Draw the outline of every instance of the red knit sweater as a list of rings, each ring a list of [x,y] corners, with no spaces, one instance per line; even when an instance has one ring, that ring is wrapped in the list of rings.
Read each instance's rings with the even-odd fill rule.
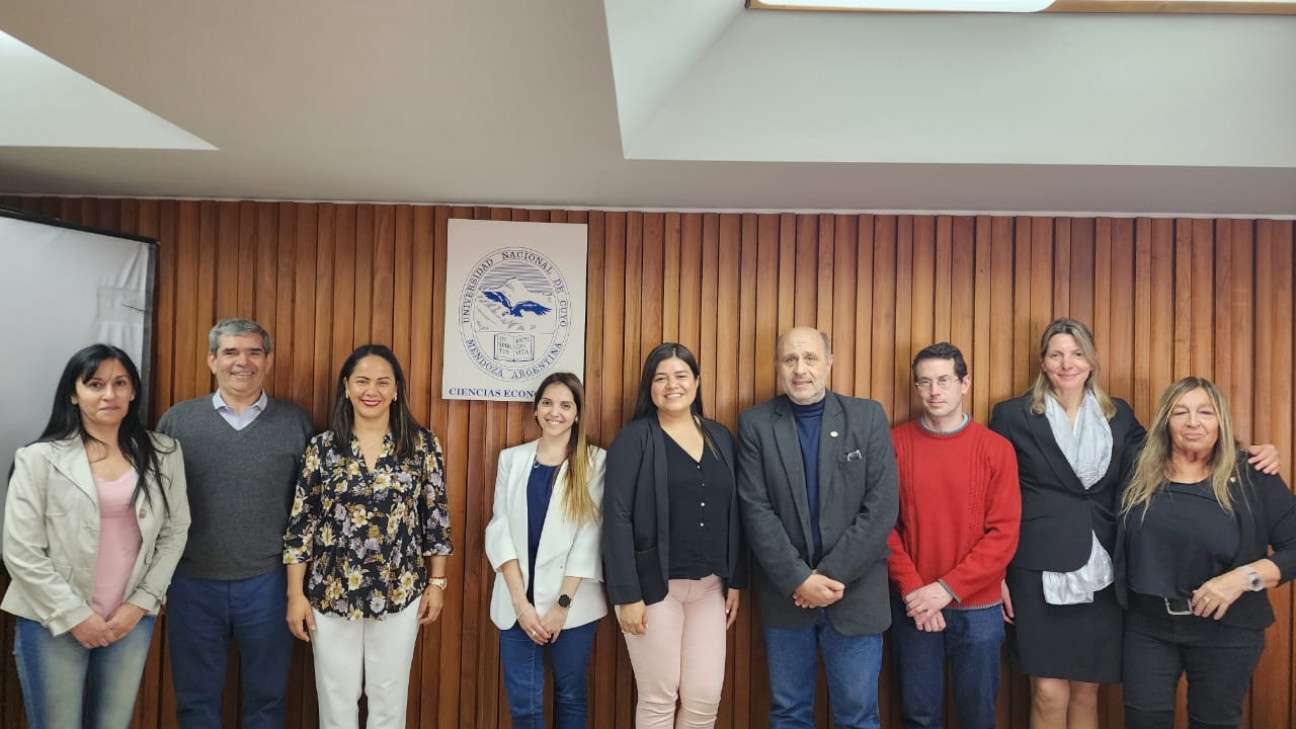
[[[899,469],[899,511],[897,523],[887,542],[892,553],[888,558],[889,577],[894,590],[902,596],[939,580],[955,595],[955,606],[965,608],[992,606],[1000,600],[1000,583],[1018,544],[1021,499],[1016,458],[1010,442],[983,426],[972,421],[955,433],[943,436],[924,429],[916,420],[897,427],[891,432]]]

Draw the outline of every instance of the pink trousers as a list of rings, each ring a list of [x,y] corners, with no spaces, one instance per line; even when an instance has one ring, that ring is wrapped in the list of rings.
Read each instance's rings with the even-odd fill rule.
[[[698,580],[670,579],[667,598],[646,608],[646,632],[640,636],[624,634],[637,685],[636,729],[710,729],[715,723],[724,681],[726,653],[726,616],[721,581],[716,575]]]

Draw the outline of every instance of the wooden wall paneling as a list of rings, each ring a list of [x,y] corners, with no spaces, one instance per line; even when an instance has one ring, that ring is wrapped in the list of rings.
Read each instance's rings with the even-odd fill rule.
[[[681,213],[665,213],[663,224],[663,255],[662,278],[665,283],[662,293],[662,341],[679,341],[680,323],[682,316],[680,311],[681,271]]]
[[[172,391],[175,343],[175,273],[176,253],[175,246],[158,244],[157,248],[154,284],[154,299],[152,348],[153,352],[152,374],[150,386],[151,408],[150,424],[155,423],[174,399]],[[142,235],[158,240],[161,234],[160,204],[154,200],[144,200],[139,202],[137,231]]]
[[[625,325],[623,345],[625,349],[623,364],[623,395],[627,400],[623,421],[633,412],[635,393],[644,359],[650,350],[644,349],[642,315],[643,252],[642,245],[642,212],[629,212],[623,216],[624,223],[622,227],[625,265],[624,273],[625,279],[624,318]],[[697,348],[693,352],[701,359]]]
[[[935,234],[936,238],[933,300],[934,317],[931,343],[943,341],[952,341],[953,321],[961,316],[955,312],[951,303],[953,295],[952,266],[952,236],[953,218],[947,214],[935,218]],[[971,310],[963,309],[961,314],[968,315]]]
[[[914,218],[912,247],[910,323],[909,330],[909,343],[903,351],[897,352],[897,373],[903,385],[897,392],[903,391],[903,401],[910,403],[910,415],[903,420],[910,420],[918,411],[919,405],[915,400],[911,368],[912,360],[918,351],[936,341],[936,321],[938,310],[936,299],[939,286],[936,273],[936,217],[923,215]],[[947,285],[944,296],[949,297]],[[944,314],[948,317],[948,303]],[[901,421],[897,412],[896,423]]]
[[[1252,221],[1232,220],[1227,223],[1231,228],[1232,268],[1228,323],[1231,335],[1229,355],[1231,359],[1232,381],[1230,390],[1226,391],[1233,411],[1236,436],[1245,443],[1254,443],[1254,377],[1252,364],[1255,350],[1254,247],[1254,230]]]
[[[815,326],[817,301],[818,259],[818,215],[797,214],[795,218],[795,231],[794,256],[791,263],[794,276],[792,308],[793,326]]]
[[[757,371],[756,348],[756,338],[760,322],[757,312],[758,231],[756,214],[748,213],[741,216],[739,272],[738,276],[739,294],[738,313],[739,319],[738,386],[738,407],[740,411],[756,403],[756,375]],[[737,435],[735,418],[735,436]]]
[[[216,203],[209,201],[198,202],[198,219],[190,222],[198,226],[196,233],[198,261],[197,289],[192,298],[195,321],[195,331],[198,341],[193,344],[194,363],[191,377],[194,396],[210,391],[214,379],[206,360],[207,348],[202,341],[208,333],[216,315],[215,310],[216,270],[215,259],[217,240],[217,217]]]
[[[1094,275],[1094,220],[1090,218],[1071,218],[1068,222],[1071,257],[1070,266],[1070,285],[1071,295],[1066,307],[1071,317],[1091,324],[1093,319],[1094,293],[1095,284]]]
[[[645,354],[660,343],[667,341],[664,337],[664,289],[665,263],[664,216],[660,213],[643,213],[642,218],[641,238],[642,262],[642,274],[640,300],[640,351]]]
[[[216,258],[215,269],[215,298],[212,324],[219,319],[237,316],[237,305],[239,286],[239,240],[240,226],[239,203],[232,201],[223,201],[218,204],[217,215],[217,236],[214,253]],[[201,347],[205,352],[208,347]]]
[[[869,384],[867,389],[856,395],[877,400],[889,414],[893,412],[893,398],[894,366],[893,351],[896,326],[896,248],[897,218],[890,215],[879,215],[874,217],[873,244],[873,266],[871,271],[872,325],[870,337]]]
[[[175,323],[177,347],[173,371],[175,397],[179,400],[194,397],[197,393],[194,387],[194,373],[198,362],[195,344],[199,329],[195,297],[198,287],[199,270],[198,250],[198,203],[193,201],[178,202],[176,220],[176,276]]]
[[[278,331],[276,314],[278,231],[278,205],[274,203],[256,203],[255,249],[255,261],[252,269],[255,277],[255,287],[253,291],[254,310],[251,317],[270,330],[273,336],[279,336],[285,333]],[[269,380],[273,395],[282,395],[282,391],[275,389],[275,376],[273,372]],[[345,275],[354,283],[354,270],[348,270]]]
[[[375,285],[374,274],[374,255],[376,210],[374,205],[363,204],[356,207],[356,213],[354,269],[355,271],[355,294],[353,304],[353,335],[352,348],[374,341],[372,323]]]
[[[833,284],[834,280],[833,273],[835,225],[835,216],[825,214],[817,217],[817,236],[816,255],[817,259],[815,327],[821,331],[831,332],[833,323]]]
[[[780,266],[779,217],[772,214],[759,214],[757,218],[757,260],[755,306],[756,327],[755,336],[755,402],[762,402],[772,397],[777,390],[775,361],[777,354],[777,324],[772,326],[771,322],[777,322],[781,292],[780,279]]]
[[[1213,221],[1206,219],[1193,219],[1191,223],[1191,272],[1186,285],[1198,292],[1191,299],[1191,331],[1189,335],[1191,342],[1189,368],[1184,374],[1208,373],[1214,378],[1213,355],[1215,339],[1214,300],[1216,296],[1216,282],[1214,266],[1215,247]],[[1177,285],[1184,285],[1184,279],[1177,279]]]
[[[1014,382],[1014,291],[1012,286],[1014,257],[1013,234],[1013,221],[1009,218],[995,217],[990,222],[990,275],[987,284],[990,296],[989,324],[990,334],[989,340],[990,348],[989,362],[996,363],[989,367],[990,381],[988,407],[998,402],[1020,394],[1025,390],[1024,385]]]
[[[716,396],[719,385],[717,347],[719,331],[719,242],[720,214],[706,213],[703,218],[701,293],[701,311],[714,313],[703,317],[698,345],[693,351],[698,360],[702,379],[698,396],[702,398],[703,410],[710,417],[716,417]],[[640,354],[640,360],[644,356],[645,352]]]
[[[719,215],[719,225],[717,247],[716,333],[715,358],[716,375],[711,388],[715,398],[715,404],[710,415],[732,429],[736,425],[739,407],[739,355],[742,344],[740,335],[741,319],[740,293],[741,259],[741,216],[733,213]]]
[[[973,227],[970,232],[972,252],[972,268],[970,272],[972,292],[972,312],[971,334],[965,342],[957,344],[971,348],[963,350],[973,377],[971,392],[972,399],[970,415],[980,423],[989,423],[991,401],[995,393],[995,369],[990,365],[991,341],[995,329],[999,328],[994,322],[992,307],[992,247],[993,225],[990,216],[978,216],[969,223]],[[1000,373],[999,378],[1004,384],[1005,392],[1008,379]]]
[[[948,327],[944,329],[939,320],[934,337],[938,340],[948,341],[960,348],[969,364],[973,346],[973,335],[976,309],[975,300],[975,220],[968,216],[950,217],[947,226],[938,225],[937,310],[948,309]],[[973,409],[972,393],[970,393],[965,407]],[[941,294],[940,288],[946,289],[947,293]]]
[[[1292,375],[1292,260],[1289,222],[1262,220],[1255,223],[1254,257],[1255,263],[1254,310],[1255,314],[1254,371],[1254,432],[1256,440],[1274,443],[1284,457],[1287,474],[1293,473],[1290,462],[1292,432],[1289,405],[1277,394],[1289,389]],[[1293,691],[1292,602],[1290,585],[1266,592],[1276,615],[1275,623],[1266,632],[1266,647],[1251,687],[1250,716],[1252,727],[1292,726],[1291,695]]]
[[[333,299],[332,333],[333,349],[330,370],[332,378],[336,379],[342,365],[355,347],[354,331],[356,288],[356,216],[358,208],[352,205],[341,206],[337,207],[334,230]]]
[[[393,231],[393,258],[394,274],[392,284],[393,310],[392,314],[393,348],[398,358],[407,369],[407,377],[411,356],[411,304],[412,280],[415,274],[413,267],[414,223],[413,207],[409,205],[397,205],[394,210]]]
[[[1038,225],[1051,225],[1052,241],[1050,253],[1055,268],[1050,277],[1052,284],[1052,303],[1050,307],[1050,316],[1068,316],[1073,318],[1070,309],[1071,290],[1073,278],[1071,246],[1071,221],[1067,218],[1058,218],[1054,219],[1044,218]]]
[[[700,331],[702,319],[701,304],[701,261],[702,215],[698,213],[684,213],[681,219],[680,273],[679,282],[679,315],[678,332],[674,340],[692,348],[700,341]]]
[[[1025,235],[1029,235],[1029,258],[1022,264],[1029,266],[1030,275],[1029,302],[1030,309],[1028,332],[1035,332],[1034,336],[1027,335],[1027,340],[1036,339],[1052,320],[1056,318],[1053,293],[1056,286],[1055,274],[1066,271],[1065,263],[1059,268],[1055,268],[1053,228],[1053,221],[1048,218],[1032,217],[1027,225],[1026,219],[1018,218],[1018,226],[1027,227],[1018,241],[1025,240]],[[1025,361],[1028,377],[1033,377],[1037,364],[1037,351],[1031,346],[1026,349],[1030,354]]]
[[[913,319],[913,262],[915,216],[905,215],[899,217],[897,226],[895,266],[895,305],[893,335],[888,340],[892,365],[890,381],[892,390],[888,411],[892,425],[910,420],[912,400],[909,369],[911,344],[913,340],[911,331]]]
[[[371,340],[395,347],[393,336],[395,297],[395,207],[391,205],[380,205],[375,208],[373,251],[373,284],[371,320]]]
[[[857,307],[859,300],[857,289],[857,264],[859,256],[858,217],[850,215],[837,216],[834,228],[833,255],[832,304],[833,320],[829,329],[834,345],[830,387],[835,392],[850,395],[855,394],[856,368],[856,351],[852,344],[856,339]]]
[[[874,298],[873,285],[875,254],[876,218],[871,214],[864,214],[857,217],[856,231],[857,251],[855,273],[855,295],[856,307],[854,337],[854,386],[850,392],[853,396],[864,397],[871,391],[872,369]]]
[[[280,390],[304,408],[313,404],[315,389],[314,374],[314,349],[316,314],[311,302],[316,301],[317,276],[312,275],[316,267],[317,246],[318,204],[301,204],[296,206],[295,237],[292,247],[295,259],[292,266],[290,301],[287,307],[291,313],[290,357],[279,363],[289,371],[288,387]],[[401,360],[403,367],[408,360]]]
[[[797,231],[797,215],[785,213],[778,216],[779,266],[778,307],[776,331],[782,333],[797,323],[795,318],[796,312],[796,272],[795,268]]]
[[[1151,221],[1151,243],[1149,301],[1151,308],[1149,340],[1152,346],[1149,356],[1149,412],[1154,412],[1159,395],[1173,381],[1173,360],[1176,346],[1174,324],[1175,309],[1174,292],[1175,261],[1174,220],[1160,218]]]
[[[1152,350],[1169,345],[1169,342],[1152,342],[1152,250],[1151,220],[1141,217],[1135,224],[1135,255],[1134,278],[1132,285],[1134,326],[1133,349],[1134,357],[1132,361],[1134,384],[1133,392],[1126,396],[1136,412],[1143,414],[1143,422],[1148,422],[1155,408],[1150,380]],[[1119,368],[1125,364],[1121,359],[1112,364]]]
[[[1173,335],[1172,378],[1176,380],[1191,373],[1191,358],[1193,339],[1192,317],[1194,300],[1192,281],[1193,251],[1193,236],[1192,221],[1187,219],[1174,220],[1173,267],[1170,281],[1173,288]]]
[[[311,376],[313,386],[309,401],[312,405],[306,412],[311,413],[317,428],[322,429],[333,404],[335,372],[333,368],[333,329],[335,238],[337,206],[326,203],[317,207],[315,232],[315,257],[312,276],[310,269],[305,273],[314,279],[315,296],[313,310],[315,318],[311,346],[313,353]],[[410,394],[412,410],[420,422],[426,422],[425,406],[417,393],[422,388],[416,388]],[[403,361],[407,368],[407,376],[411,382],[418,382],[412,357]],[[428,256],[432,252],[428,244]]]
[[[1130,402],[1141,422],[1147,422],[1148,413],[1139,411],[1134,399],[1133,375],[1134,351],[1133,309],[1135,300],[1134,281],[1134,227],[1132,219],[1119,218],[1111,220],[1110,301],[1108,332],[1104,335],[1096,333],[1099,361],[1104,364],[1111,363],[1112,371],[1108,376],[1108,393]]]

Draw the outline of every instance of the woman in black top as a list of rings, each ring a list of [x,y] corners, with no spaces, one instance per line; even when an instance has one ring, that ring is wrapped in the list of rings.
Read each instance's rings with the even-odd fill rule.
[[[643,366],[634,419],[621,430],[609,448],[604,499],[603,547],[606,583],[634,667],[638,692],[636,727],[675,727],[678,700],[680,726],[707,727],[714,725],[724,679],[726,632],[738,615],[739,589],[746,586],[746,563],[740,543],[732,434],[722,424],[703,418],[699,392],[699,367],[693,354],[680,343],[663,343],[650,352]]]
[[[1126,725],[1129,729],[1173,727],[1178,677],[1187,672],[1189,724],[1194,727],[1236,727],[1242,718],[1241,704],[1264,647],[1264,629],[1275,620],[1264,590],[1291,580],[1296,573],[1296,498],[1279,477],[1245,467],[1245,455],[1237,450],[1226,401],[1217,387],[1205,378],[1187,377],[1175,383],[1162,395],[1144,448],[1122,499],[1116,559],[1117,595],[1129,610],[1124,631],[1124,694]]]

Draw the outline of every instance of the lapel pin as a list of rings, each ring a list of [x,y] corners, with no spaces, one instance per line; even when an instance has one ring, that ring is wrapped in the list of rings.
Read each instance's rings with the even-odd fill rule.
[[[829,436],[834,438],[838,437],[838,432],[836,431],[831,431]]]

